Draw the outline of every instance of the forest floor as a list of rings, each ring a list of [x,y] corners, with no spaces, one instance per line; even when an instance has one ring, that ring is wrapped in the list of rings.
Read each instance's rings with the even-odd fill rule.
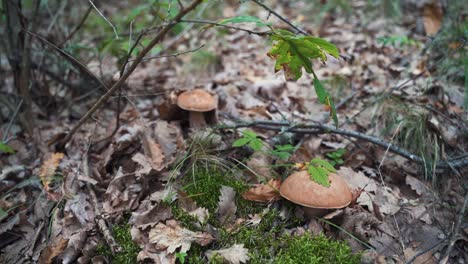
[[[435,42],[446,28],[440,28],[444,15],[439,7],[426,1],[401,7],[401,14],[388,17],[366,5],[367,1],[352,1],[348,10],[325,10],[297,1],[267,1],[275,11],[312,35],[323,38],[337,46],[342,57],[328,59],[326,64],[314,62],[315,73],[332,96],[337,109],[338,129],[334,125],[327,108],[319,102],[313,86],[313,76],[304,73],[298,81],[286,80],[283,71],[275,72],[275,61],[267,55],[273,43],[265,37],[243,31],[214,27],[201,29],[197,24],[165,39],[163,43],[171,43],[173,55],[145,61],[134,71],[121,90],[120,119],[116,122],[117,93],[82,126],[61,153],[46,143],[70,129],[104,91],[64,93],[58,84],[48,87],[50,96],[68,98],[66,105],[39,104],[33,109],[37,117],[34,136],[27,136],[20,126],[5,119],[0,134],[11,138],[8,143],[15,153],[0,153],[0,263],[89,263],[209,263],[386,263],[468,263],[467,178],[467,145],[468,126],[463,108],[464,88],[459,68],[443,71],[442,66],[467,52],[457,41]],[[278,192],[282,182],[302,164],[316,158],[326,160],[335,166],[336,172],[355,192],[350,206],[311,216],[300,206],[282,198]],[[217,107],[206,128],[193,128],[189,114],[177,106],[177,98],[183,91],[202,89],[217,97]],[[272,23],[274,27],[288,29],[287,25],[265,9],[252,3],[221,5],[218,19],[248,14]],[[102,59],[87,62],[89,69],[110,85],[119,77],[116,57],[104,54]],[[2,92],[13,91],[11,76],[4,75]],[[250,30],[259,30],[255,23],[234,25]],[[258,142],[236,147],[242,139]]]

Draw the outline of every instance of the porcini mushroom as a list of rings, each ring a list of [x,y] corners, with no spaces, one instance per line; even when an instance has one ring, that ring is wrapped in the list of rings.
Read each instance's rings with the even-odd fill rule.
[[[203,113],[211,111],[217,108],[217,99],[209,93],[201,89],[193,89],[195,90],[186,91],[179,95],[177,101],[177,105],[184,110],[189,111],[189,122],[191,128],[201,128],[206,126],[206,121]]]
[[[342,178],[336,174],[332,173],[329,174],[330,187],[326,187],[312,180],[310,174],[305,170],[292,173],[282,184],[280,188],[280,193],[282,197],[296,204],[302,205],[306,214],[310,216],[318,216],[327,212],[327,209],[336,209],[345,207],[351,203],[352,199],[352,193],[350,188]]]

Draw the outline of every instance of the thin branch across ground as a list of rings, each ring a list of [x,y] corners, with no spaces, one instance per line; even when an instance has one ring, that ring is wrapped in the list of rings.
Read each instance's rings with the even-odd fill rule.
[[[261,129],[276,131],[287,132],[302,134],[337,134],[367,141],[385,148],[386,149],[407,159],[424,165],[424,159],[421,157],[406,150],[386,142],[382,139],[354,131],[346,130],[323,124],[315,123],[293,123],[285,121],[280,121],[260,120],[247,122],[240,120],[235,120],[236,123],[229,125],[223,125],[219,127],[222,129],[232,129],[246,127],[253,127]],[[462,158],[460,159],[439,161],[436,165],[436,169],[440,169],[444,170],[454,168],[462,168],[468,166],[468,158]]]

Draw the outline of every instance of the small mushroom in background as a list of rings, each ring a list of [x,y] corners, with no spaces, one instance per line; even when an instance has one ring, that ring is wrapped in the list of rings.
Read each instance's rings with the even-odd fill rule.
[[[303,205],[306,216],[321,216],[327,213],[328,209],[338,209],[348,206],[352,200],[352,193],[350,188],[344,180],[336,174],[332,173],[329,174],[330,187],[326,187],[312,180],[309,173],[304,170],[292,174],[283,182],[280,188],[280,193],[282,197],[296,204]]]
[[[177,104],[180,108],[184,110],[189,111],[189,118],[190,128],[202,128],[206,126],[207,122],[206,122],[204,113],[211,112],[215,115],[215,111],[217,107],[218,103],[217,98],[213,96],[209,93],[203,90],[199,89],[193,89],[195,90],[186,91],[179,95],[177,100]]]

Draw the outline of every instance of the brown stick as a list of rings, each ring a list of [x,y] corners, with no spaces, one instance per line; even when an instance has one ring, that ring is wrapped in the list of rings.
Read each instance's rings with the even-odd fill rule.
[[[82,18],[78,24],[73,30],[61,43],[56,46],[61,47],[62,47],[76,34],[83,25],[87,19],[93,7],[90,5],[84,16]]]
[[[354,131],[346,130],[318,123],[291,123],[287,121],[280,121],[260,120],[248,122],[240,120],[233,120],[237,122],[232,125],[220,126],[221,129],[230,128],[252,127],[269,130],[302,134],[321,134],[332,133],[364,140],[388,149],[392,152],[414,162],[420,163],[424,162],[422,158],[415,154],[411,153],[408,151],[386,142],[378,138]],[[451,167],[460,167],[462,168],[468,166],[468,159],[464,158],[460,159],[439,161],[436,165],[436,169],[447,169]]]
[[[141,52],[130,66],[123,76],[102,96],[98,100],[83,116],[78,122],[62,140],[58,142],[56,146],[57,150],[64,150],[67,142],[70,141],[73,136],[76,132],[88,119],[103,103],[107,101],[112,94],[120,87],[122,86],[127,79],[144,57],[156,44],[160,42],[163,38],[175,24],[174,23],[170,23],[165,26]],[[179,12],[173,20],[173,22],[178,22],[188,13],[196,8],[200,4],[204,1],[202,0],[194,0],[191,4],[184,9]]]

